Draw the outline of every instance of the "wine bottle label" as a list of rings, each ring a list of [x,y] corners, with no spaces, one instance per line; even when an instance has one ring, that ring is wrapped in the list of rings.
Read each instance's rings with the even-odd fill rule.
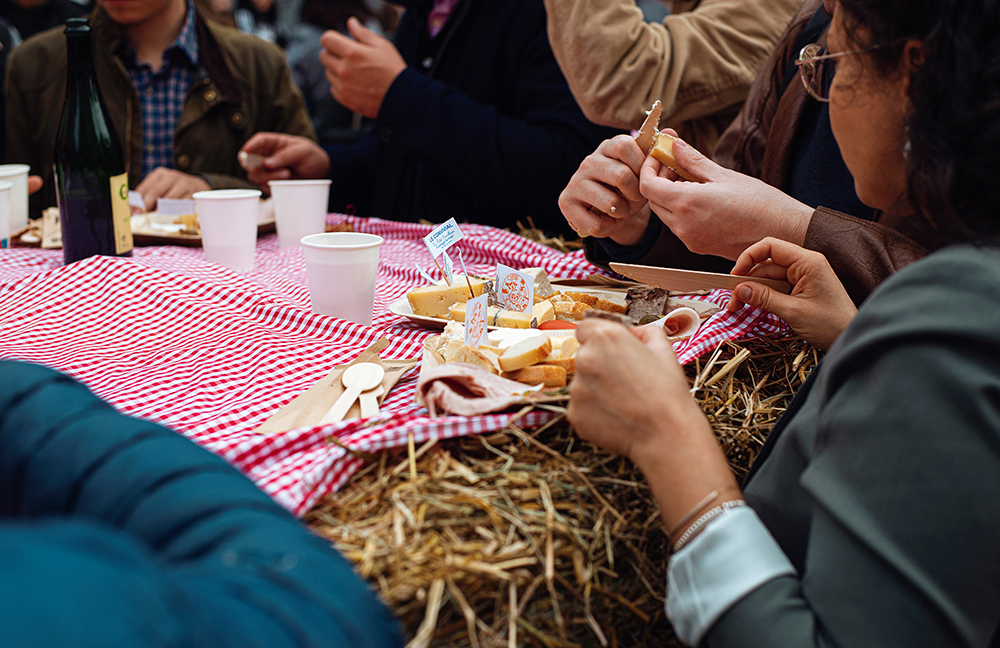
[[[110,178],[112,211],[114,226],[116,253],[120,255],[133,249],[133,238],[131,228],[131,211],[128,200],[128,179],[127,172]]]

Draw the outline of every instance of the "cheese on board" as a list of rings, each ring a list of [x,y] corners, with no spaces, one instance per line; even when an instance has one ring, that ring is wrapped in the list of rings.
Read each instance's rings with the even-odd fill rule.
[[[470,276],[468,285],[465,276],[456,274],[453,285],[442,285],[426,286],[414,289],[406,295],[414,314],[422,316],[431,317],[448,318],[450,305],[460,302],[464,302],[471,298],[469,290],[470,283],[475,297],[484,293],[484,281]]]

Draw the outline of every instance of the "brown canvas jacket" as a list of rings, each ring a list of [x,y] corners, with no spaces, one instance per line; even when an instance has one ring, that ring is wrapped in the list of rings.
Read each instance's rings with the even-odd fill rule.
[[[663,103],[662,127],[673,127],[691,144],[703,151],[711,151],[720,134],[733,119],[767,58],[801,0],[692,0],[672,2],[674,12],[659,23],[647,23],[634,0],[545,0],[548,34],[555,57],[585,115],[593,122],[622,129],[638,128],[651,104],[658,99]]]
[[[316,139],[300,90],[295,85],[280,49],[256,38],[204,20],[199,13],[197,23],[201,72],[189,89],[175,134],[174,163],[177,170],[203,177],[213,188],[252,187],[237,160],[238,149],[257,131],[277,131]],[[55,205],[52,159],[66,88],[66,49],[63,28],[53,29],[26,41],[10,53],[6,83],[7,107],[6,162],[30,164],[34,173],[43,176],[44,188],[33,199],[32,210],[36,215],[42,208]],[[115,127],[125,146],[125,157],[130,187],[135,188],[141,180],[143,129],[137,93],[120,58],[115,54],[122,37],[121,29],[98,10],[91,17],[94,68],[102,95]]]

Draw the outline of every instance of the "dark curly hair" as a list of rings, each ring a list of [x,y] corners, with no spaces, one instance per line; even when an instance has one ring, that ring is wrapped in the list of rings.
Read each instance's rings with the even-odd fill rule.
[[[887,75],[898,69],[906,40],[915,38],[923,43],[923,61],[911,77],[910,96],[913,110],[908,119],[908,133],[912,148],[907,157],[908,192],[911,202],[930,222],[963,240],[1000,237],[1000,0],[839,0],[848,38],[856,44],[880,45],[869,53],[879,72]]]

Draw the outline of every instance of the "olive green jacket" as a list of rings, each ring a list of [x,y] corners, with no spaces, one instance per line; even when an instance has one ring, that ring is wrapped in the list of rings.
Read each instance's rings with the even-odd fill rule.
[[[202,176],[213,188],[251,187],[237,159],[239,148],[257,131],[275,131],[315,138],[315,134],[301,94],[279,49],[256,38],[197,17],[200,68],[188,92],[175,135],[173,164],[178,171]],[[66,46],[62,27],[32,37],[10,53],[6,83],[7,109],[6,163],[26,163],[45,180],[43,191],[33,197],[32,212],[37,215],[42,208],[55,205],[52,160],[66,87]],[[106,105],[123,145],[130,186],[134,189],[141,180],[143,129],[138,95],[116,51],[123,36],[121,28],[98,9],[91,17],[94,70]]]

